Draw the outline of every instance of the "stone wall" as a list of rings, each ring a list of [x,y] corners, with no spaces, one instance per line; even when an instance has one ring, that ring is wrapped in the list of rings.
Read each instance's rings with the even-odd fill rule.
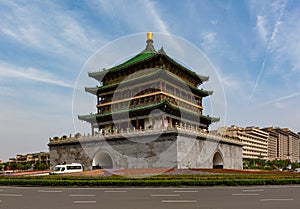
[[[182,135],[177,138],[178,154],[178,168],[213,168],[214,165],[213,160],[216,153],[218,153],[221,155],[223,163],[223,168],[228,169],[243,169],[242,156],[242,147],[234,144],[226,143],[213,139],[204,139],[188,136]]]
[[[77,141],[78,142],[69,143],[65,143],[55,144],[49,145],[50,149],[50,170],[51,168],[52,170],[55,165],[67,163],[67,164],[74,163],[81,163],[84,167],[85,170],[90,168],[92,161],[82,148],[81,144]]]
[[[119,136],[115,136],[105,137],[101,136],[97,137],[92,136],[71,140],[53,141],[49,143],[50,151],[50,165],[52,169],[56,164],[67,163],[81,163],[85,170],[91,170],[94,166],[103,167],[102,164],[107,168],[121,169],[124,168],[168,168],[172,167],[179,168],[213,168],[214,154],[219,153],[222,159],[222,164],[224,168],[235,169],[242,169],[242,145],[216,140],[217,138],[212,139],[199,137],[189,134],[180,134],[177,132],[144,133],[140,132],[135,134]]]

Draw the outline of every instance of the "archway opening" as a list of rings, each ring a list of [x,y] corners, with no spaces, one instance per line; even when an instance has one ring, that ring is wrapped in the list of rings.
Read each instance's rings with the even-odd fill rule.
[[[223,169],[223,159],[220,153],[218,152],[216,152],[213,158],[213,168],[216,169]]]
[[[94,157],[92,164],[92,168],[95,169],[112,169],[113,167],[113,162],[111,157],[107,152],[103,151],[99,151],[99,153],[98,151]]]

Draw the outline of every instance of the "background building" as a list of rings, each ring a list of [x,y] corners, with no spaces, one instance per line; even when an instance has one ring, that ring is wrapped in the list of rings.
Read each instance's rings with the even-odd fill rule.
[[[269,156],[270,159],[285,160],[289,160],[292,162],[297,162],[300,158],[299,145],[300,147],[300,137],[299,133],[295,133],[290,130],[287,128],[279,128],[267,127],[262,129],[264,131],[268,132],[270,136],[269,151],[270,151]]]
[[[16,155],[16,157],[14,158],[9,158],[8,162],[2,162],[2,168],[4,169],[8,169],[5,167],[7,167],[11,170],[16,170],[14,169],[21,170],[36,169],[40,170],[49,169],[50,161],[50,154],[47,152],[41,152],[37,153],[33,153],[24,155]]]
[[[235,137],[242,141],[243,147],[243,159],[254,159],[271,160],[269,161],[278,160],[289,160],[292,162],[298,162],[300,158],[300,137],[299,133],[295,133],[287,128],[279,128],[267,127],[261,129],[257,127],[248,127],[244,128],[233,125],[230,127],[225,127],[219,128],[218,132],[223,134],[224,136]]]
[[[223,135],[231,137],[235,137],[239,139],[242,143],[243,147],[243,159],[260,159],[267,160],[268,158],[268,145],[269,133],[260,129],[256,127],[250,127],[242,128],[235,125],[231,125],[233,126],[226,128],[222,128]]]

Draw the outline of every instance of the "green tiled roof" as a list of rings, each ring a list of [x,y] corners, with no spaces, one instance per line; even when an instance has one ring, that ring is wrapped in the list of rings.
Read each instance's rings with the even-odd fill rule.
[[[86,86],[85,91],[89,92],[93,94],[96,94],[98,89],[102,89],[100,90],[106,89],[108,88],[117,86],[122,83],[123,84],[127,83],[128,82],[142,78],[148,77],[158,73],[162,70],[161,69],[157,69],[159,70],[153,72],[149,74],[144,74],[136,78],[127,79],[124,81],[119,82],[110,84],[104,86],[98,87],[87,87]]]
[[[142,106],[132,108],[128,109],[124,109],[117,111],[113,112],[109,112],[97,114],[92,114],[88,115],[78,116],[78,119],[86,121],[95,120],[96,122],[96,118],[99,117],[107,116],[113,114],[118,114],[126,112],[142,110],[149,109],[149,108],[153,109],[163,105],[167,105],[173,109],[180,109],[180,111],[184,111],[198,116],[211,122],[216,122],[220,120],[220,118],[215,118],[208,116],[200,115],[192,111],[182,108],[173,105],[166,100],[164,100],[160,102],[155,104],[150,104]]]
[[[111,68],[103,70],[104,71],[90,72],[89,71],[88,75],[93,78],[97,79],[98,76],[104,75],[109,72],[110,72],[127,67],[134,64],[141,62],[154,57],[158,55],[162,55],[164,57],[169,61],[180,68],[188,73],[189,73],[201,80],[200,84],[201,83],[207,81],[208,81],[209,77],[205,76],[198,75],[198,74],[185,67],[167,55],[164,51],[165,50],[159,50],[159,52],[157,52],[154,50],[149,50],[148,48],[149,46],[147,45],[146,49],[132,58],[126,61],[125,62]]]
[[[164,99],[164,101],[154,104],[150,104],[142,106],[132,108],[128,109],[123,109],[118,111],[112,112],[107,112],[98,114],[94,114],[79,116],[77,117],[81,120],[91,120],[96,118],[97,117],[106,116],[112,114],[117,114],[125,112],[134,111],[150,108],[155,108],[165,103],[166,102]]]
[[[106,73],[114,71],[131,65],[134,64],[144,61],[153,57],[160,54],[161,53],[147,52],[142,51],[144,52],[140,53],[127,61],[111,68],[101,71],[93,72],[89,72],[88,75],[93,78],[106,74]],[[165,54],[161,54],[165,57],[172,63],[176,65],[185,71],[192,74],[194,76],[201,80],[201,83],[209,80],[209,77],[205,76],[198,75],[198,74],[188,69],[179,63],[172,59],[172,58]]]
[[[185,67],[179,63],[177,62],[173,59],[167,55],[165,55],[168,60],[174,64],[178,66],[182,69],[192,74],[197,77],[201,80],[201,83],[209,80],[209,77],[205,76],[198,75],[198,74],[193,71],[192,71],[189,69]]]
[[[141,53],[132,58],[125,62],[121,64],[109,69],[110,70],[114,70],[114,69],[123,67],[128,65],[133,64],[138,62],[149,58],[155,55],[155,53],[151,53],[147,52],[145,53]]]
[[[138,63],[138,62],[146,60],[156,55],[156,53],[148,52],[142,52],[130,59],[125,62],[113,67],[102,71],[94,72],[90,72],[87,74],[91,77],[95,77],[108,72],[114,71],[114,70],[129,66],[133,64]]]

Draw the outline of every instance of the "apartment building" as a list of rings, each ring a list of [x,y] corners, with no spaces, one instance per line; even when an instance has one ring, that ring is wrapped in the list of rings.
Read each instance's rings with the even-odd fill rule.
[[[14,158],[9,158],[8,164],[16,163],[28,163],[35,164],[39,162],[39,163],[43,163],[49,165],[50,161],[50,156],[48,152],[42,152],[38,153],[34,153],[23,155],[16,155],[16,157]]]
[[[242,128],[235,125],[231,125],[233,126],[225,128],[224,127],[220,129],[223,133],[224,136],[233,137],[237,138],[242,142],[243,146],[243,159],[262,159],[267,160],[268,158],[268,145],[269,133],[265,131],[261,130],[257,127],[250,127]]]
[[[300,143],[300,137],[299,133],[295,133],[290,130],[291,129],[285,128],[279,128],[267,127],[262,129],[264,131],[268,132],[270,136],[272,136],[273,137],[269,139],[269,147],[268,145],[269,156],[270,160],[276,160],[274,159],[283,160],[290,160],[291,162],[295,162],[299,161],[300,157],[300,149],[299,151]]]

